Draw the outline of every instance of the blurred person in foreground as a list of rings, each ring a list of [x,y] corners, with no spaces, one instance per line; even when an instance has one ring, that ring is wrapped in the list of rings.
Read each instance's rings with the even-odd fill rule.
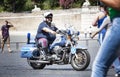
[[[102,29],[106,28],[107,30],[111,27],[111,23],[110,18],[108,15],[104,20],[102,24],[101,25],[101,26],[96,32],[91,35],[92,40]],[[115,73],[116,77],[118,73],[119,75],[120,71],[120,60],[119,59],[120,57],[119,57],[113,62],[113,66],[115,70],[116,75]]]
[[[6,20],[5,19],[5,23],[1,28],[2,35],[1,46],[1,53],[4,53],[4,47],[5,43],[7,43],[8,51],[10,54],[12,51],[10,47],[10,41],[9,28],[13,27],[12,23]]]
[[[109,13],[112,25],[108,31],[107,32],[103,41],[102,45],[101,45],[96,57],[94,62],[93,65],[91,77],[106,77],[107,75],[107,71],[108,73],[109,68],[117,57],[120,55],[120,36],[119,38],[120,32],[120,0],[99,0],[109,7]],[[117,77],[120,77],[120,74],[118,73]]]

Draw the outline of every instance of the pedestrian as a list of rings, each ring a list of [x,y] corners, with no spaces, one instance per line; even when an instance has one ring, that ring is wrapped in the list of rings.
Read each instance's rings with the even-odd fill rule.
[[[106,30],[109,29],[110,25],[111,27],[111,23],[109,15],[104,19],[104,20],[101,25],[100,28],[99,27],[97,31],[94,32],[96,33],[92,33],[91,36],[92,39],[100,32],[105,28]],[[101,43],[102,43],[102,42],[101,41]]]
[[[100,3],[99,8],[100,12],[96,14],[96,16],[92,24],[95,28],[97,26],[99,29],[104,20],[107,16],[107,12],[106,9],[107,7],[105,5],[101,4]],[[100,46],[104,38],[106,32],[106,28],[103,29],[99,32],[98,39]]]
[[[1,46],[1,53],[4,53],[4,47],[5,43],[7,43],[8,51],[9,52],[11,53],[12,51],[10,48],[10,41],[9,28],[14,26],[12,24],[12,23],[6,20],[5,19],[5,23],[1,28],[2,35]]]
[[[93,64],[91,77],[106,77],[107,75],[107,71],[108,73],[109,68],[117,57],[119,56],[120,52],[120,36],[119,38],[120,32],[120,0],[99,0],[108,6],[109,8],[109,15],[111,20],[112,26],[108,30],[102,44],[101,45],[99,50],[97,54]],[[118,72],[118,76],[117,74],[118,77],[120,76]]]

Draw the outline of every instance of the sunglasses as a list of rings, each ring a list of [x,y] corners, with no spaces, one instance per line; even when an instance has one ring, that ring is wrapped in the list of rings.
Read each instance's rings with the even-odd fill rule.
[[[50,16],[50,15],[45,18],[52,18],[54,16]]]

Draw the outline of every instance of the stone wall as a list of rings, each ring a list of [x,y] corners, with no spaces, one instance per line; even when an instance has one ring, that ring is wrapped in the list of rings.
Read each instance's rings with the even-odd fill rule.
[[[57,27],[63,29],[61,28],[65,28],[65,25],[69,25],[67,24],[75,26],[76,29],[80,31],[84,31],[84,29],[89,28],[90,25],[91,27],[91,23],[94,17],[94,15],[97,11],[93,9],[96,9],[96,7],[91,7],[93,8],[89,8],[89,11],[83,12],[82,11],[80,8],[75,9],[63,10],[46,10],[42,11],[42,9],[40,12],[28,13],[0,13],[0,28],[3,25],[5,20],[7,20],[11,22],[16,28],[16,30],[13,29],[15,28],[11,29],[13,32],[16,31],[14,32],[19,31],[17,32],[21,31],[23,32],[27,31],[25,32],[32,31],[36,31],[38,26],[41,21],[43,21],[44,17],[43,18],[43,13],[47,11],[51,11],[54,14],[53,21],[56,25]]]

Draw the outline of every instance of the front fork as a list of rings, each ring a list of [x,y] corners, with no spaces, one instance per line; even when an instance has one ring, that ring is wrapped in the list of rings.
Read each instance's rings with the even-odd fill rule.
[[[72,46],[70,50],[69,63],[71,63],[72,57],[74,54],[76,57],[77,60],[78,58],[78,56],[76,52],[77,51],[76,47]]]
[[[75,52],[75,56],[77,60],[78,58],[78,56]]]

